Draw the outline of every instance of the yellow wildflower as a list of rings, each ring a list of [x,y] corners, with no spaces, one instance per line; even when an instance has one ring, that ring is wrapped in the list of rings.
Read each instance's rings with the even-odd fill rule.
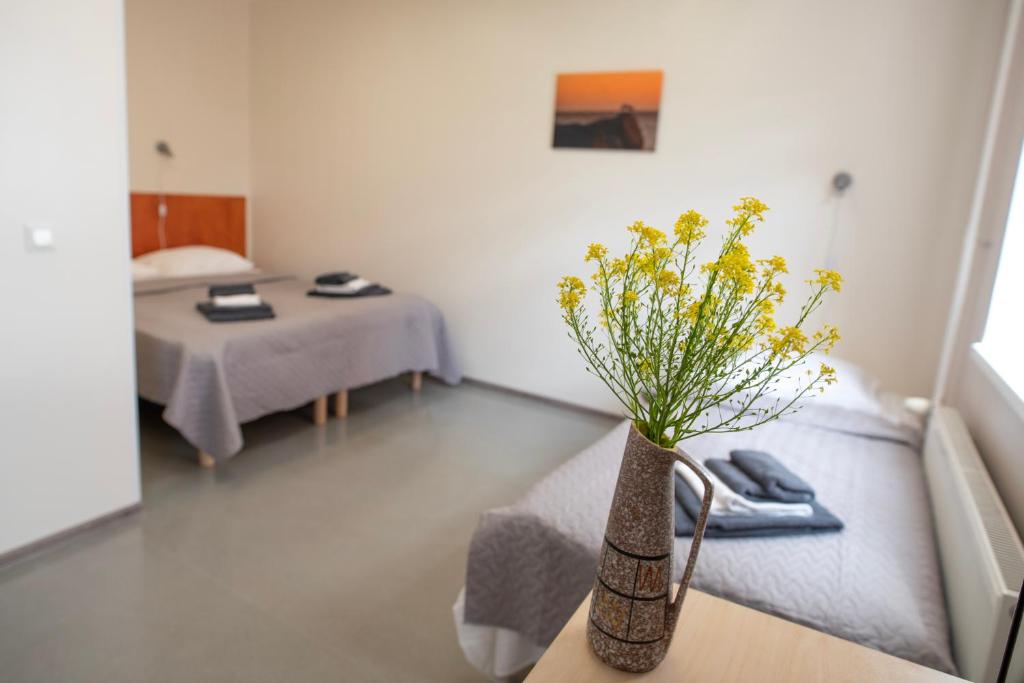
[[[821,362],[819,370],[819,375],[824,381],[827,386],[837,382],[835,369]]]
[[[565,276],[560,281],[558,285],[559,291],[559,304],[561,308],[567,312],[574,310],[579,306],[586,291],[585,285],[580,278],[573,276]]]
[[[746,238],[764,221],[768,207],[755,197],[741,197],[729,215],[722,244],[710,258],[694,256],[709,235],[709,220],[693,209],[682,213],[664,232],[639,220],[627,226],[627,252],[616,254],[600,242],[586,244],[587,284],[570,275],[557,282],[561,315],[586,362],[586,370],[600,377],[628,408],[637,430],[668,449],[678,440],[709,431],[744,429],[742,424],[720,428],[700,420],[724,398],[719,388],[761,387],[803,362],[799,388],[823,390],[836,381],[836,370],[827,364],[807,363],[810,352],[828,351],[840,340],[836,327],[820,326],[817,332],[806,323],[831,293],[842,288],[842,278],[832,270],[810,271],[806,297],[794,322],[779,317],[787,292],[781,283],[789,271],[786,259],[768,252],[753,260]],[[761,422],[792,411],[791,402],[777,401],[767,407],[737,406]]]
[[[833,270],[815,269],[817,278],[805,281],[809,284],[818,285],[824,288],[829,288],[837,292],[841,291],[842,278],[840,274]]]
[[[813,337],[816,343],[824,341],[823,348],[825,353],[829,353],[841,339],[838,328],[832,325],[825,324],[823,329],[814,333]]]
[[[756,222],[762,222],[764,219],[763,214],[769,208],[759,200],[753,197],[742,197],[739,204],[732,207],[736,213],[735,217],[726,221],[728,225],[738,228],[743,236],[747,236],[753,231]]]
[[[759,333],[766,333],[776,330],[776,323],[773,316],[775,309],[775,302],[767,298],[758,302],[757,307],[759,314],[754,325]]]
[[[642,235],[643,238],[652,248],[667,241],[667,237],[664,232],[652,227],[646,227]]]
[[[764,275],[767,279],[779,273],[789,273],[785,259],[781,256],[776,255],[768,259],[762,259],[757,262],[764,267]]]
[[[708,221],[703,215],[692,209],[680,215],[675,224],[674,232],[680,241],[685,244],[691,244],[702,239],[706,234],[703,228],[708,225]]]
[[[776,328],[776,322],[772,316],[764,314],[758,317],[756,323],[759,332],[764,333],[768,333],[774,331]]]
[[[684,313],[684,317],[689,320],[691,324],[696,322],[697,320],[700,307],[700,300],[693,300],[687,307]]]
[[[663,269],[673,255],[673,251],[667,247],[660,246],[651,248],[651,249],[640,254],[637,259],[637,263],[640,270],[650,278],[654,280],[659,272]]]
[[[753,346],[755,339],[754,334],[743,333],[735,336],[732,340],[730,346],[741,351],[747,351]]]
[[[696,323],[704,298],[692,301],[687,307],[684,313],[684,317],[689,320],[691,324]],[[717,296],[711,295],[704,310],[709,314],[718,306],[719,300]]]
[[[664,262],[670,259],[674,254],[671,248],[662,246],[660,247],[656,247],[651,250],[652,257],[657,261]]]
[[[600,261],[607,255],[608,251],[606,247],[599,243],[592,243],[589,245],[584,261]]]
[[[717,261],[705,264],[702,268],[702,272],[718,271],[721,277],[735,286],[742,295],[752,292],[754,288],[754,281],[751,273],[755,270],[746,246],[741,243],[737,242],[726,253],[721,255]]]
[[[677,289],[680,283],[680,278],[678,274],[673,271],[667,270],[661,270],[654,278],[656,286],[663,291],[668,292]]]
[[[735,212],[746,214],[759,221],[763,221],[763,214],[770,208],[755,197],[748,196],[740,198],[740,203],[732,207]]]
[[[642,243],[644,243],[652,249],[657,246],[666,242],[667,238],[664,232],[645,224],[641,221],[635,221],[628,229],[628,231],[638,235]]]
[[[790,326],[779,328],[779,334],[773,337],[769,338],[769,345],[774,355],[779,356],[791,353],[802,354],[806,352],[807,337],[798,327]]]

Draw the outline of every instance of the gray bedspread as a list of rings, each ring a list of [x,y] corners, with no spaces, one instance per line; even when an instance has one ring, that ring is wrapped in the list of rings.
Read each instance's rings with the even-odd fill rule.
[[[773,422],[750,432],[699,437],[683,442],[683,448],[698,459],[727,457],[730,449],[745,448],[768,451],[816,488],[819,499],[847,524],[843,531],[833,534],[783,538],[709,539],[704,541],[692,583],[693,587],[940,670],[953,671],[943,593],[925,482],[917,446],[919,431],[912,426],[835,408],[808,410],[791,420]],[[590,589],[628,427],[626,422],[550,474],[513,505],[484,512],[470,544],[465,594],[465,621],[514,629],[541,646],[549,644]],[[691,539],[677,538],[673,573],[678,581]]]
[[[294,278],[259,273],[216,277],[162,279],[135,283],[135,333],[139,395],[166,407],[162,416],[192,444],[221,460],[239,452],[244,444],[240,424],[274,412],[296,408],[322,395],[369,384],[409,371],[426,371],[451,384],[460,379],[440,311],[430,302],[410,294],[344,299],[312,298],[305,295],[311,285]],[[195,310],[195,302],[207,299],[206,287],[215,282],[251,282],[276,313],[276,319],[213,324]]]

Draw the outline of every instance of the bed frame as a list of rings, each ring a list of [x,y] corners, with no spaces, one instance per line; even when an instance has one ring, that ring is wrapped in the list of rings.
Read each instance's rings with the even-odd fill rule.
[[[349,409],[349,399],[348,390],[342,390],[330,396],[325,395],[315,398],[312,403],[312,422],[318,427],[326,424],[329,412],[328,407],[328,400],[333,398],[335,417],[341,419],[347,418]],[[198,463],[205,468],[213,468],[216,464],[215,457],[199,449],[198,454]],[[420,392],[422,388],[422,382],[423,372],[415,371],[410,374],[409,380],[410,388],[415,392]]]
[[[136,257],[162,248],[196,245],[214,246],[235,252],[247,257],[246,220],[246,198],[240,196],[178,195],[147,193],[131,193],[132,256]],[[165,244],[161,244],[160,205],[166,208],[163,229]]]
[[[132,258],[163,248],[197,245],[211,246],[229,250],[244,256],[248,255],[246,223],[246,198],[241,196],[165,194],[135,192],[130,195],[131,210]],[[342,390],[331,396],[317,396],[312,403],[312,422],[320,427],[327,423],[329,398],[333,398],[335,418],[347,418],[349,405],[348,390]],[[198,461],[201,466],[212,469],[216,464],[214,457],[199,449]],[[414,393],[422,389],[422,372],[411,372],[410,385]]]

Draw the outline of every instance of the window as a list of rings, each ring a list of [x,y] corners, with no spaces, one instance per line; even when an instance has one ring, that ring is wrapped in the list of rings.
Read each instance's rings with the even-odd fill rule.
[[[983,338],[977,348],[988,363],[1020,398],[1024,398],[1024,150],[1022,150],[1017,173],[989,311]]]

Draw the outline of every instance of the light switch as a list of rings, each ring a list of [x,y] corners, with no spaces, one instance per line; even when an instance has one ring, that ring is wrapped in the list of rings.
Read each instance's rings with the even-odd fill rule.
[[[26,249],[30,251],[52,250],[54,246],[54,232],[51,226],[44,224],[25,224]]]

